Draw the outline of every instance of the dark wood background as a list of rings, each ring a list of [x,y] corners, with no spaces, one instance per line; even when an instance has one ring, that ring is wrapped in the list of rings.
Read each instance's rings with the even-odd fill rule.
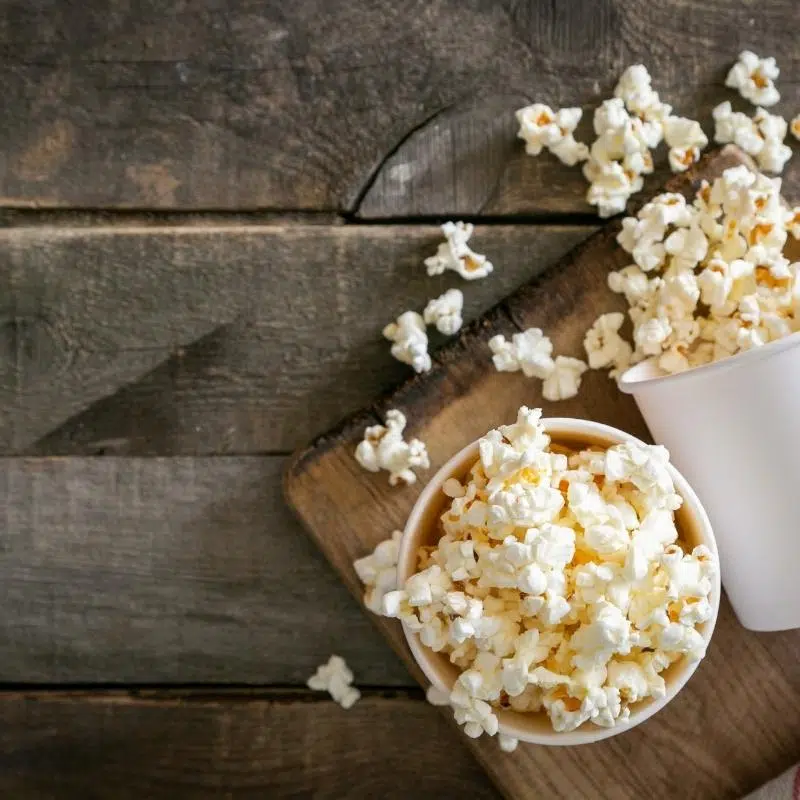
[[[436,223],[453,216],[478,222],[476,239],[498,267],[490,279],[467,286],[467,318],[473,318],[554,261],[595,228],[581,176],[549,157],[527,158],[515,136],[514,109],[533,100],[591,108],[608,95],[625,65],[646,62],[664,99],[711,131],[710,108],[734,94],[723,86],[726,69],[743,46],[779,59],[784,115],[800,111],[799,9],[795,0],[680,1],[342,0],[201,0],[169,3],[86,0],[0,0],[0,120],[0,500],[0,796],[15,798],[232,797],[497,797],[496,792],[333,574],[282,503],[279,480],[288,453],[408,374],[390,358],[379,331],[390,318],[453,285],[449,277],[427,278],[420,263],[440,239]],[[303,687],[306,677],[334,651],[346,656],[366,697],[348,712]],[[797,201],[800,169],[789,163],[784,194]],[[718,797],[735,797],[753,786],[722,780]]]

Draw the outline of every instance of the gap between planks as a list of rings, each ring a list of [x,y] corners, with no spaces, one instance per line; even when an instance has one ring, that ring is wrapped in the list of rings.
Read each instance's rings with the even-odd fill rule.
[[[129,684],[99,683],[95,684],[61,684],[47,685],[25,684],[0,684],[0,705],[10,699],[101,702],[171,704],[219,702],[232,703],[262,702],[279,703],[335,703],[328,693],[313,691],[303,686],[228,684]],[[361,700],[376,698],[389,701],[412,702],[425,702],[425,693],[418,688],[381,687],[356,685],[361,694]]]
[[[362,218],[353,212],[341,212],[265,209],[229,211],[224,209],[210,209],[165,211],[146,208],[116,209],[68,207],[60,209],[32,208],[18,208],[0,205],[0,229],[41,228],[109,228],[116,232],[128,232],[132,229],[143,228],[148,231],[170,229],[180,230],[198,228],[205,231],[209,229],[232,230],[247,228],[296,226],[311,225],[332,227],[341,226],[385,227],[415,225],[428,225],[437,226],[454,219],[479,225],[508,225],[531,226],[541,225],[588,226],[601,224],[602,220],[595,214],[578,212],[573,213],[475,214],[425,214],[390,216],[379,218]]]

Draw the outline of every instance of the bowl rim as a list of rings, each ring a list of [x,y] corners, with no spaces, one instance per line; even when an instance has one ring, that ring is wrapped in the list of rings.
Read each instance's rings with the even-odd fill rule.
[[[683,663],[668,683],[665,696],[645,703],[642,708],[632,710],[628,722],[611,728],[600,727],[588,722],[571,732],[535,731],[516,719],[525,717],[523,712],[503,711],[498,713],[499,733],[530,743],[554,746],[566,746],[596,742],[626,732],[651,717],[667,705],[680,691],[701,663]],[[400,542],[398,554],[398,585],[403,585],[413,571],[407,568],[415,563],[417,532],[430,504],[440,491],[443,483],[469,459],[478,459],[478,439],[459,450],[442,465],[424,487],[409,514]],[[646,444],[641,440],[624,431],[605,424],[577,418],[552,417],[541,419],[545,432],[557,440],[559,434],[578,437],[583,436],[603,439],[612,445],[622,443]],[[718,559],[718,549],[710,521],[698,497],[684,476],[670,463],[668,467],[677,493],[684,499],[684,507],[690,512],[699,541],[709,547]],[[416,633],[402,623],[404,636],[416,663],[434,687],[448,694],[450,689],[436,665],[438,654],[421,644]],[[721,596],[721,582],[718,570],[710,596],[713,609],[712,617],[704,624],[702,634],[707,647],[710,642],[717,622]]]

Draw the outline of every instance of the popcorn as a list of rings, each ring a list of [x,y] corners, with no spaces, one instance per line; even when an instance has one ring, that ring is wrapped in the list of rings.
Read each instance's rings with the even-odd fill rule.
[[[740,166],[726,170],[713,184],[702,183],[691,206],[682,197],[665,192],[643,207],[635,217],[625,218],[616,240],[637,262],[608,275],[609,288],[625,296],[633,329],[633,346],[629,364],[652,356],[666,373],[684,371],[781,338],[800,328],[795,318],[796,271],[782,253],[789,235],[800,230],[800,215],[785,208],[780,197],[780,182]],[[785,134],[785,123],[760,109],[754,118],[764,153]],[[731,117],[730,105],[714,110],[718,121]]]
[[[429,301],[423,313],[424,322],[428,325],[435,325],[440,332],[446,335],[453,335],[461,328],[463,321],[461,317],[464,299],[463,294],[459,289],[450,289],[437,298]]]
[[[428,350],[428,339],[423,318],[417,313],[409,310],[400,315],[396,321],[386,326],[383,330],[383,336],[393,342],[391,349],[392,356],[398,360],[411,366],[418,373],[430,371],[432,363]]]
[[[725,85],[738,91],[742,97],[759,106],[773,106],[781,99],[779,93],[775,86],[774,81],[778,78],[780,71],[773,57],[762,59],[750,51],[744,50],[739,55],[738,60],[730,70],[726,78]]]
[[[792,119],[789,127],[792,134],[799,142],[800,140],[800,113]]]
[[[575,140],[574,131],[582,116],[582,110],[578,108],[564,108],[555,112],[549,107],[539,103],[520,109],[515,113],[520,126],[518,137],[526,142],[526,154],[539,155],[544,147],[548,149],[566,165],[571,166],[588,158],[588,149],[586,145]]]
[[[552,343],[539,328],[531,328],[521,333],[517,333],[512,336],[511,342],[507,341],[503,335],[496,335],[489,340],[488,344],[493,354],[492,360],[497,371],[506,372],[522,371],[526,377],[536,377],[544,380],[553,373],[555,367],[552,357]]]
[[[583,373],[588,369],[587,364],[579,359],[558,355],[554,361],[554,369],[544,380],[542,392],[544,398],[553,402],[570,398],[576,396],[580,387]]]
[[[587,355],[589,368],[596,369],[611,367],[613,372],[620,374],[629,366],[633,347],[619,335],[619,330],[624,322],[624,314],[617,312],[602,315],[596,319],[584,338],[584,345]]]
[[[361,696],[359,690],[352,686],[353,674],[343,659],[337,655],[332,655],[326,664],[319,666],[314,674],[307,681],[307,685],[310,689],[318,691],[327,691],[335,701],[345,709],[350,709]]]
[[[439,689],[433,685],[430,685],[426,691],[426,701],[431,705],[440,707],[445,706],[449,706],[449,694]]]
[[[724,101],[713,109],[712,114],[715,121],[715,133],[714,138],[717,143],[733,143],[750,155],[757,156],[764,146],[764,140],[761,136],[756,122],[745,114],[740,112],[733,112],[730,101]]]
[[[355,565],[372,596],[368,605],[374,609],[380,594],[380,614],[399,619],[428,648],[446,654],[460,673],[449,695],[428,689],[428,702],[449,706],[469,737],[499,734],[498,709],[509,708],[519,713],[546,713],[555,731],[568,731],[588,722],[607,727],[626,724],[633,704],[666,692],[662,673],[672,662],[703,656],[703,636],[695,629],[714,614],[710,596],[716,580],[717,560],[705,546],[687,552],[680,547],[673,513],[682,501],[674,491],[666,449],[630,441],[604,450],[555,451],[541,423],[541,410],[522,407],[515,422],[490,432],[479,442],[479,458],[465,478],[443,484],[449,503],[440,518],[441,534],[435,547],[420,548],[417,572],[398,588],[392,582],[397,543],[394,538]]]
[[[486,277],[493,271],[493,266],[485,256],[475,252],[466,244],[472,235],[474,227],[471,223],[455,222],[447,222],[440,227],[447,240],[439,245],[436,255],[426,258],[424,262],[429,276],[442,274],[446,270],[453,270],[466,280],[474,280]]]
[[[726,101],[717,106],[713,111],[715,122],[715,141],[722,143],[733,142],[747,153],[756,158],[760,169],[775,173],[781,173],[792,154],[791,148],[783,143],[789,129],[785,119],[777,115],[772,115],[759,106],[752,118],[740,112],[732,112],[730,103]]]
[[[503,752],[510,753],[514,752],[519,744],[519,740],[515,738],[499,732],[498,737],[498,743],[500,748]]]
[[[661,102],[658,93],[651,88],[651,76],[643,64],[629,66],[620,78],[614,91],[615,97],[622,99],[629,111],[644,120],[652,122],[663,122],[671,113],[672,107]]]
[[[697,121],[675,116],[665,118],[663,125],[665,143],[669,146],[669,163],[673,172],[682,172],[699,160],[700,152],[708,144],[708,140]]]
[[[756,156],[759,168],[765,171],[778,174],[782,172],[786,163],[792,156],[791,148],[783,143],[789,128],[785,119],[777,115],[771,115],[762,108],[758,108],[753,118],[758,127],[759,132],[765,143]]]
[[[388,539],[378,544],[373,553],[355,561],[353,566],[360,580],[366,589],[363,600],[366,607],[375,614],[382,614],[384,596],[397,588],[397,565],[400,539],[403,533],[396,529]]]
[[[590,160],[584,168],[584,175],[591,184],[587,192],[586,199],[589,204],[597,207],[599,217],[604,218],[612,216],[625,210],[627,201],[631,195],[641,190],[643,186],[643,180],[637,172],[632,169],[627,169],[619,161],[594,161]]]
[[[388,410],[385,425],[371,426],[365,429],[364,438],[355,451],[355,458],[362,467],[370,472],[389,471],[389,483],[393,486],[402,483],[410,485],[416,482],[416,475],[413,470],[419,468],[427,470],[430,466],[426,445],[418,438],[407,442],[403,439],[403,432],[407,424],[406,418],[399,410]]]

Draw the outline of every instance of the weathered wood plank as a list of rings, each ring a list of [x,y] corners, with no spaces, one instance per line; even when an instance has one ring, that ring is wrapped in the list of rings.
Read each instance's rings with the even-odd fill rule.
[[[490,428],[513,418],[520,405],[543,406],[546,415],[591,418],[647,437],[647,430],[630,396],[623,396],[604,374],[590,373],[577,397],[555,405],[541,401],[541,382],[496,372],[488,359],[487,338],[537,324],[553,337],[556,352],[580,355],[584,333],[594,314],[607,307],[606,272],[625,263],[625,255],[614,241],[620,223],[612,223],[584,242],[538,280],[527,284],[437,353],[433,371],[410,381],[317,441],[294,459],[286,481],[287,497],[346,584],[357,594],[361,592],[351,561],[372,549],[379,539],[375,530],[388,521],[401,527],[425,482],[401,489],[389,487],[384,475],[365,475],[353,459],[353,448],[362,435],[364,422],[393,406],[408,414],[410,434],[427,442],[432,472],[458,450]],[[736,798],[795,761],[800,725],[800,630],[765,636],[742,630],[725,604],[706,660],[678,698],[641,728],[586,748],[530,747],[509,757],[498,755],[493,741],[473,740],[469,745],[508,797],[585,798]],[[730,147],[701,161],[696,168],[669,184],[669,190],[688,192],[699,178],[714,178],[725,168],[744,162],[741,153]],[[374,618],[390,642],[419,678],[397,620]],[[766,694],[754,684],[754,674],[771,688]],[[706,724],[713,717],[713,732]]]
[[[474,233],[475,244],[492,257],[497,269],[487,280],[467,283],[453,273],[429,278],[422,263],[442,238],[436,226],[226,226],[214,228],[26,228],[0,231],[0,286],[0,309],[9,308],[8,325],[0,330],[0,452],[55,454],[171,454],[276,452],[294,448],[406,376],[410,369],[391,358],[380,329],[408,307],[417,309],[452,285],[465,292],[465,317],[472,319],[550,264],[590,232],[592,228],[483,226]],[[27,321],[58,333],[64,345],[58,356],[20,346],[18,328]],[[130,372],[125,356],[129,347],[148,358],[149,375]],[[444,339],[431,329],[434,348]]]
[[[580,181],[553,159],[524,160],[509,123],[511,111],[527,98],[581,106],[607,95],[624,66],[642,60],[651,67],[660,91],[686,115],[710,113],[709,101],[720,98],[724,70],[743,46],[778,57],[787,110],[796,110],[800,62],[794,42],[794,0],[714,0],[700,4],[682,0],[578,0],[557,4],[483,0],[471,3],[375,0],[308,0],[288,5],[277,0],[249,0],[221,5],[215,0],[174,4],[166,11],[154,0],[132,4],[111,0],[87,0],[78,14],[58,0],[5,0],[0,20],[4,90],[0,108],[7,130],[0,162],[0,196],[3,205],[235,209],[241,208],[359,210],[367,216],[410,214],[540,213],[584,210]]]
[[[0,695],[0,795],[31,800],[102,798],[168,800],[178,797],[205,799],[313,798],[336,800],[374,798],[453,800],[464,797],[493,800],[500,796],[442,716],[420,699],[365,697],[347,712],[331,702],[281,699],[267,692],[203,694],[193,693],[149,693],[132,695],[116,693],[25,693]]]
[[[332,652],[340,652],[352,666],[360,685],[408,685],[410,678],[287,511],[280,496],[281,457],[210,458],[206,459],[0,459],[0,584],[3,598],[0,625],[0,682],[207,683],[301,684]]]

